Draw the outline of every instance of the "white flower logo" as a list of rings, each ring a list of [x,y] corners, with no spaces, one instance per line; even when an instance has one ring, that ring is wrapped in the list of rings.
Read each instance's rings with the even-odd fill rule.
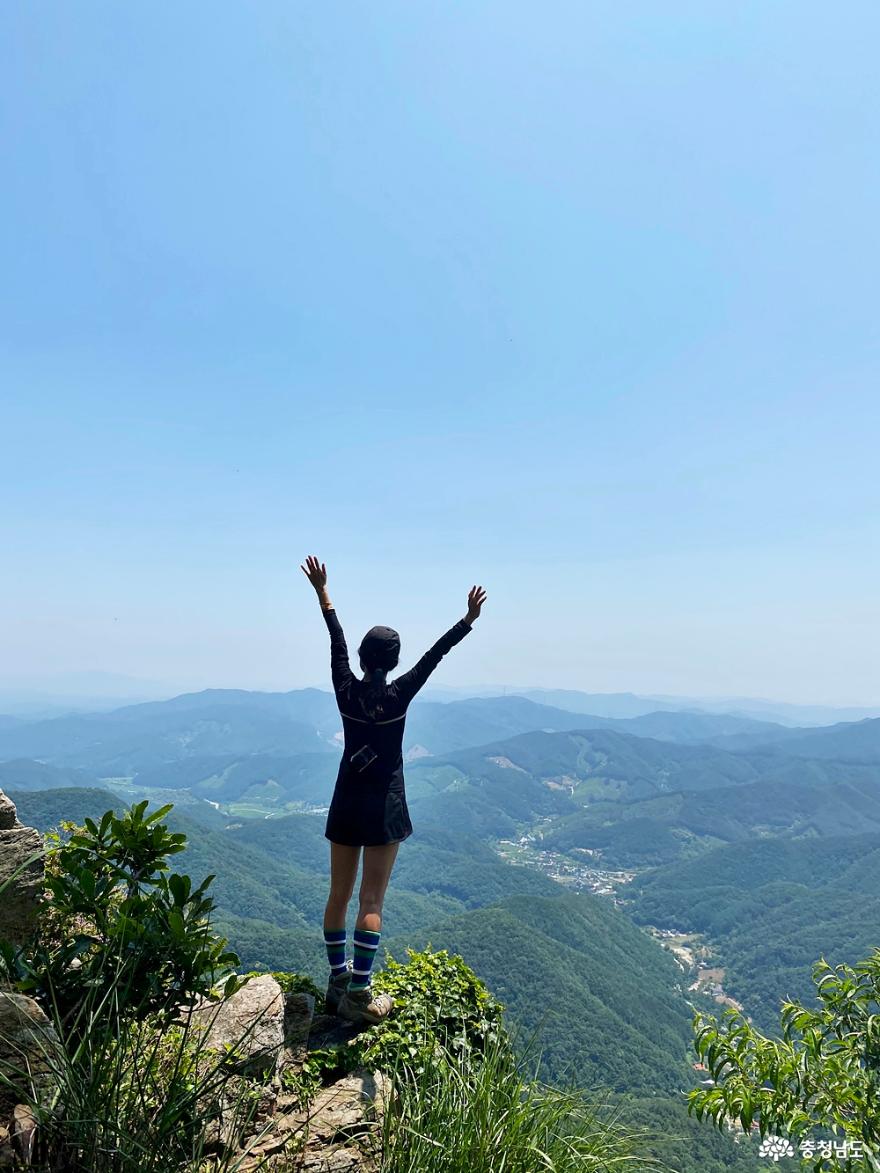
[[[784,1138],[775,1136],[768,1136],[761,1143],[758,1152],[761,1157],[770,1157],[774,1162],[778,1162],[781,1157],[793,1156],[795,1151],[791,1142]]]

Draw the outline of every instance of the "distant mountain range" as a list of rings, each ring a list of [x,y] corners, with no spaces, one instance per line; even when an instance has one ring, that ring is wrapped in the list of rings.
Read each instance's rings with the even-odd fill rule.
[[[147,769],[190,758],[243,756],[255,754],[288,755],[338,751],[340,723],[333,695],[313,688],[287,693],[257,693],[234,690],[213,690],[120,708],[108,713],[77,714],[35,721],[12,719],[0,721],[0,759],[31,758],[97,771],[105,776],[130,776]],[[770,740],[780,732],[779,726],[735,716],[666,711],[623,717],[579,713],[514,695],[439,703],[417,700],[410,710],[405,747],[409,757],[446,752],[537,729],[560,731],[577,728],[612,728],[635,735],[684,742],[700,742],[715,737],[742,737],[751,745]]]
[[[695,848],[694,837],[723,838],[747,836],[766,823],[779,826],[778,807],[791,786],[869,783],[880,760],[880,719],[799,730],[727,714],[663,711],[622,718],[575,713],[515,695],[440,703],[416,701],[408,717],[406,742],[408,796],[420,818],[502,838],[535,818],[568,819],[556,827],[557,843],[603,850],[612,858],[670,859]],[[113,712],[0,724],[0,786],[8,790],[95,784],[102,779],[130,779],[144,792],[162,789],[223,805],[239,804],[244,814],[327,806],[338,766],[341,724],[332,695],[313,688],[285,694],[214,690],[122,708]],[[641,802],[678,791],[694,792],[772,783],[778,788],[743,792],[740,801],[750,806],[734,833],[734,818],[708,817],[709,799],[702,802],[705,831],[691,827],[694,799],[676,826],[668,821],[669,805],[612,810],[595,804]],[[639,856],[643,828],[657,837],[646,858]],[[802,797],[796,808],[819,799]],[[787,826],[798,834],[795,818]]]
[[[561,851],[584,849],[599,852],[605,867],[642,868],[702,855],[709,849],[725,843],[741,843],[762,838],[820,838],[880,831],[880,778],[876,769],[835,770],[843,777],[832,780],[775,780],[769,776],[755,782],[700,791],[685,790],[659,797],[627,802],[596,802],[556,821],[540,838],[544,847]]]
[[[794,704],[750,697],[700,697],[621,693],[591,693],[573,689],[549,689],[526,684],[453,687],[431,681],[421,695],[421,701],[446,702],[475,698],[520,696],[550,707],[597,716],[624,719],[658,711],[693,712],[734,715],[791,726],[810,726],[854,721],[880,716],[880,706],[865,707]],[[0,713],[31,720],[97,712],[105,712],[147,701],[162,701],[175,696],[173,690],[157,682],[97,671],[63,673],[43,680],[19,681],[0,680]],[[188,696],[220,695],[244,690],[210,689]],[[287,696],[291,693],[252,692],[253,696]],[[318,689],[301,689],[297,692],[314,692]]]
[[[629,718],[659,711],[681,712],[685,711],[733,715],[790,726],[811,726],[856,721],[880,716],[880,706],[870,707],[803,705],[744,697],[712,698],[679,696],[641,695],[630,693],[595,694],[575,690],[522,687],[508,687],[501,689],[487,689],[481,694],[487,696],[516,694],[543,704],[572,711],[616,718]]]
[[[765,751],[772,754],[798,758],[825,759],[854,763],[871,764],[880,763],[880,719],[867,719],[852,723],[840,723],[835,725],[808,729],[771,729],[767,731],[740,731],[713,739],[716,745],[734,752]]]
[[[134,776],[170,763],[202,758],[232,759],[264,753],[273,757],[338,752],[341,723],[332,694],[309,689],[285,694],[214,690],[121,708],[109,713],[79,714],[37,721],[16,720],[0,727],[0,759],[29,758],[85,769],[104,777]],[[514,696],[439,703],[418,701],[411,708],[407,724],[405,747],[408,757],[442,753],[538,729],[561,731],[576,728],[617,728],[631,733],[684,741],[701,741],[710,736],[771,735],[777,727],[740,718],[713,715],[662,713],[621,720],[579,714]]]

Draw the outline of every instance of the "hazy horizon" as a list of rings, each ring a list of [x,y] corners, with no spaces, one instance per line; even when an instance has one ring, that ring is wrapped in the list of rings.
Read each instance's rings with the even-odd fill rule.
[[[375,622],[398,628],[408,665],[463,614],[472,583],[489,591],[483,618],[434,675],[438,687],[528,678],[537,687],[695,697],[767,697],[798,704],[877,707],[880,367],[876,320],[880,111],[872,100],[880,8],[860,1],[844,11],[816,3],[706,7],[691,3],[438,5],[247,6],[199,0],[178,10],[97,3],[52,11],[11,0],[0,14],[6,58],[0,81],[8,170],[0,201],[8,233],[0,295],[0,378],[4,386],[0,602],[0,678],[36,682],[88,672],[117,674],[183,692],[208,686],[280,689],[327,685],[328,634],[299,565],[309,552],[323,559],[351,650]]]
[[[87,711],[168,699],[184,694],[213,689],[224,689],[260,692],[289,692],[304,688],[316,688],[332,694],[328,668],[327,678],[303,685],[244,689],[236,684],[217,685],[209,683],[191,687],[157,682],[99,672],[72,674],[36,681],[14,683],[0,677],[0,715],[27,715],[30,710],[61,708],[68,704],[74,709]],[[470,696],[536,693],[570,692],[598,696],[632,696],[648,701],[714,706],[773,706],[807,710],[812,708],[880,715],[880,704],[852,701],[822,703],[785,697],[645,693],[630,688],[612,691],[568,688],[525,682],[477,682],[461,685],[443,683],[435,675],[424,690],[423,697],[429,699],[458,699]]]

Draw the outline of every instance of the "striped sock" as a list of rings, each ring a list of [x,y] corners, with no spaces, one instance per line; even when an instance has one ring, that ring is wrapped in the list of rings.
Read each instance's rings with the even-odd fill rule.
[[[346,929],[344,928],[329,930],[324,928],[324,940],[332,976],[338,976],[346,971]]]
[[[355,928],[354,933],[354,948],[353,971],[350,987],[355,990],[364,989],[369,985],[372,966],[379,945],[380,933],[363,929]]]

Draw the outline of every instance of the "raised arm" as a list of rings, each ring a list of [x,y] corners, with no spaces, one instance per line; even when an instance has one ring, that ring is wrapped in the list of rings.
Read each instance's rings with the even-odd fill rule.
[[[415,666],[394,681],[393,686],[406,706],[424,685],[444,655],[471,631],[473,622],[479,617],[481,608],[486,598],[486,594],[482,587],[474,586],[469,593],[467,614],[443,635],[421,658]]]
[[[337,693],[351,682],[353,675],[350,668],[348,653],[344,634],[327,590],[327,574],[325,564],[319,562],[315,556],[308,556],[305,563],[301,567],[315,589],[330,634],[331,646],[331,676],[334,688]]]

